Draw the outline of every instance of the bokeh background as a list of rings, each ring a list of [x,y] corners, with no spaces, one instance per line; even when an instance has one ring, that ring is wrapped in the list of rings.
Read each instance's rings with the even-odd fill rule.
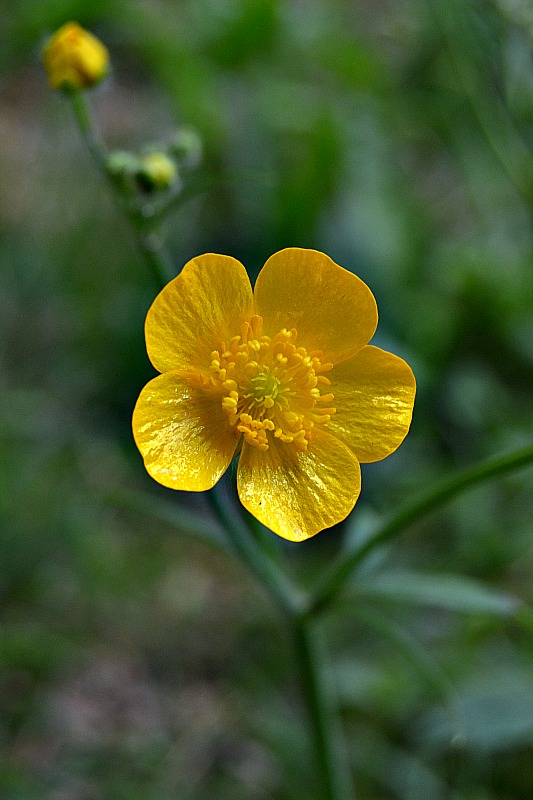
[[[129,418],[139,390],[154,374],[145,354],[142,323],[157,287],[79,137],[66,100],[48,89],[39,58],[47,35],[71,18],[98,34],[112,52],[113,75],[89,97],[100,129],[110,147],[137,151],[150,142],[166,139],[182,124],[193,125],[204,141],[204,160],[197,175],[211,185],[172,214],[167,227],[175,269],[205,250],[231,254],[246,264],[253,279],[269,254],[287,245],[318,248],[364,279],[377,297],[381,317],[375,343],[406,358],[416,371],[419,389],[411,435],[388,461],[364,468],[362,497],[348,522],[298,547],[273,542],[304,582],[320,575],[332,558],[384,515],[441,477],[487,456],[518,448],[532,440],[533,337],[533,9],[527,0],[94,0],[32,0],[4,5],[0,19],[0,596],[0,797],[12,800],[317,799],[309,756],[305,720],[290,642],[271,603],[237,563],[187,530],[190,514],[205,534],[219,535],[201,496],[177,496],[151,483],[132,442]],[[331,649],[331,680],[338,693],[360,800],[525,800],[533,795],[533,634],[505,614],[505,603],[468,592],[464,577],[533,602],[533,470],[525,469],[471,491],[410,529],[364,565],[359,601],[328,615],[324,622]]]

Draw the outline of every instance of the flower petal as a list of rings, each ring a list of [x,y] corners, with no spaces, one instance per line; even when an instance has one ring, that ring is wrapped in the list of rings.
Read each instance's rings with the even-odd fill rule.
[[[351,356],[371,339],[377,326],[377,309],[375,299],[366,284],[352,273],[339,266],[323,253],[317,251],[298,248],[288,248],[276,253],[268,259],[257,279],[254,292],[257,313],[265,318],[265,333],[271,336],[283,328],[298,330],[298,342],[309,351],[322,350],[323,360],[337,363]]]
[[[366,346],[352,358],[334,367],[328,375],[334,395],[334,405],[337,411],[328,424],[328,430],[344,442],[354,452],[361,463],[379,461],[395,451],[406,436],[410,426],[416,388],[416,382],[411,369],[403,359],[373,346]]]
[[[299,452],[276,439],[272,440],[267,451],[261,451],[245,443],[239,462],[237,481],[239,496],[242,503],[257,519],[280,536],[293,541],[301,541],[344,519],[354,506],[360,492],[360,469],[356,458],[344,444],[329,434],[317,429],[306,452]]]
[[[251,316],[253,304],[251,285],[245,267],[238,261],[228,256],[212,254],[206,254],[196,257],[187,263],[180,274],[165,287],[156,298],[148,312],[145,328],[148,355],[155,368],[160,372],[172,370],[192,370],[209,366],[211,352],[220,348],[222,342],[227,342],[234,336],[239,334],[242,323]]]
[[[227,416],[223,412],[219,396],[194,387],[185,378],[174,372],[168,372],[155,378],[146,385],[139,396],[133,415],[133,430],[135,441],[144,459],[146,469],[153,478],[166,487],[188,491],[203,491],[213,487],[231,463],[238,440],[229,429]]]

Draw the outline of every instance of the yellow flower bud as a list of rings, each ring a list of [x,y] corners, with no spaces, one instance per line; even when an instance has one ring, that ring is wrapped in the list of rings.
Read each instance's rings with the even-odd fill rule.
[[[95,37],[75,22],[68,22],[56,31],[46,44],[43,55],[44,64],[50,84],[54,89],[81,89],[88,88],[98,83],[107,74],[109,62],[109,54],[107,48]]]
[[[174,184],[177,178],[177,169],[173,160],[163,152],[152,152],[144,156],[141,160],[141,171],[139,177],[144,188],[148,189],[167,189]]]

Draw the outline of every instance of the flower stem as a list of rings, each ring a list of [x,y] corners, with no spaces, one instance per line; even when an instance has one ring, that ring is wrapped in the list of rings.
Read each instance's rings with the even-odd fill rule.
[[[106,158],[107,160],[107,151],[104,143],[98,134],[92,120],[88,104],[87,103],[84,92],[77,90],[69,90],[66,95],[69,99],[79,128],[87,147],[100,169],[107,173]]]
[[[322,610],[330,603],[353,571],[370,552],[380,545],[390,540],[401,532],[409,525],[436,509],[474,485],[524,466],[533,462],[533,445],[500,457],[488,459],[473,467],[464,470],[439,483],[413,501],[406,504],[394,514],[379,528],[375,534],[357,549],[342,557],[315,589],[310,611]]]
[[[207,497],[216,516],[226,530],[235,550],[246,563],[256,578],[267,590],[286,616],[290,619],[306,612],[308,604],[306,596],[262,549],[236,510],[233,503],[219,483],[207,493]]]
[[[153,231],[143,233],[130,215],[130,221],[134,229],[139,249],[143,254],[152,272],[155,281],[160,290],[171,280],[176,276],[176,272],[173,266],[170,258],[161,238]]]
[[[242,516],[238,515],[234,505],[218,483],[207,495],[217,518],[226,530],[235,549],[284,614],[293,638],[301,679],[302,691],[307,707],[313,735],[316,768],[321,785],[320,798],[324,800],[353,800],[348,765],[344,750],[342,734],[326,678],[323,646],[315,626],[315,620],[308,615],[308,597],[290,579],[264,550]]]
[[[316,766],[320,782],[320,787],[317,796],[324,800],[353,800],[355,796],[353,790],[347,754],[339,720],[332,696],[332,687],[328,684],[325,660],[325,649],[314,619],[303,615],[293,619],[292,630],[301,677],[301,683],[307,706],[313,734],[316,757]]]
[[[88,149],[100,170],[106,179],[112,191],[115,201],[128,220],[133,230],[139,249],[144,256],[156,283],[161,290],[176,274],[161,237],[157,234],[156,225],[162,221],[151,213],[151,209],[141,202],[134,206],[125,202],[125,198],[109,170],[107,148],[95,128],[84,92],[79,90],[72,90],[67,93],[79,128]]]

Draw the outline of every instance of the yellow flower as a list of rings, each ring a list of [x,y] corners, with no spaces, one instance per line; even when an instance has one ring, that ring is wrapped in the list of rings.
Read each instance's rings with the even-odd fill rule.
[[[360,491],[360,463],[382,460],[399,446],[410,428],[416,381],[409,366],[401,358],[367,344],[377,327],[377,307],[371,291],[359,278],[334,263],[328,256],[316,251],[290,247],[271,256],[259,274],[253,293],[244,265],[229,256],[206,254],[193,259],[157,296],[147,315],[145,330],[148,354],[153,366],[162,374],[150,381],[140,394],[133,416],[133,434],[150,476],[166,487],[189,491],[204,491],[215,485],[240,449],[237,482],[240,501],[254,516],[280,536],[298,542],[344,519],[354,506]]]
[[[105,46],[95,37],[75,22],[68,22],[56,31],[46,44],[43,54],[44,64],[51,88],[80,89],[91,87],[100,81],[107,74],[109,62],[109,53]]]

